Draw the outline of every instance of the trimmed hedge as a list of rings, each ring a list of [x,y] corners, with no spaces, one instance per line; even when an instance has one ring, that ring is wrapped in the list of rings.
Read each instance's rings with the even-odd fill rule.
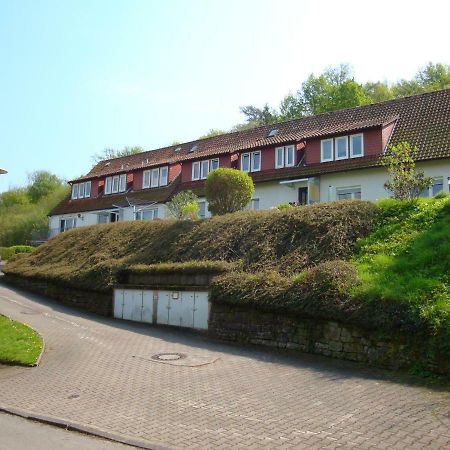
[[[17,261],[11,261],[5,268],[5,273],[51,281],[65,285],[100,291],[111,290],[119,270],[126,267],[141,264],[177,263],[192,261],[217,260],[242,264],[243,271],[274,270],[284,275],[291,275],[324,261],[349,258],[352,254],[358,238],[365,236],[372,230],[376,215],[376,206],[363,200],[290,208],[282,211],[276,210],[255,212],[249,211],[225,215],[202,221],[177,221],[171,220],[144,222],[140,221],[100,225],[70,230],[55,237],[31,254]]]

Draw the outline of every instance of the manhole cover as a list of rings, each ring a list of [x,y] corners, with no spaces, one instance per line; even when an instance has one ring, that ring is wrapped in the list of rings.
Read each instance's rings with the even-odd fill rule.
[[[187,357],[187,355],[182,353],[160,353],[156,354],[151,357],[153,360],[160,361],[173,361],[183,359]]]

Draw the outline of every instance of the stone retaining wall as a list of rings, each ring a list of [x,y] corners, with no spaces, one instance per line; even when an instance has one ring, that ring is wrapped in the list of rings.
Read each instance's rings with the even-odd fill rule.
[[[91,291],[62,286],[42,280],[24,278],[13,275],[6,274],[0,279],[5,283],[58,300],[61,303],[69,306],[73,306],[87,311],[96,313],[105,316],[112,316],[112,293],[106,293],[95,291]]]
[[[333,321],[322,321],[278,314],[256,311],[248,308],[225,304],[212,303],[209,325],[209,333],[215,337],[226,340],[256,344],[279,348],[290,349],[342,359],[361,362],[371,365],[393,369],[401,368],[405,369],[413,366],[420,361],[426,369],[441,374],[450,374],[450,364],[448,360],[437,358],[433,359],[426,356],[426,346],[423,341],[417,342],[412,338],[386,336],[374,331],[363,330]]]

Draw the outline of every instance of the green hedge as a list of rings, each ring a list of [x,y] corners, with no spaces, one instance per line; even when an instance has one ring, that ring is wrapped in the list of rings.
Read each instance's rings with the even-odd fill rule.
[[[13,256],[17,254],[24,253],[31,253],[34,249],[35,248],[31,246],[21,245],[15,245],[17,246],[5,247],[0,247],[0,259],[4,260],[8,260]]]

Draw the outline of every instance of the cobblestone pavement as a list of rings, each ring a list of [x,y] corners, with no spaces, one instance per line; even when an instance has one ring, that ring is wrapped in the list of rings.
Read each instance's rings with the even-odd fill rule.
[[[321,448],[394,449],[448,449],[450,445],[450,423],[449,392],[443,387],[428,388],[422,382],[381,371],[365,369],[357,365],[309,355],[278,353],[250,347],[242,348],[217,342],[187,332],[107,319],[84,313],[59,305],[55,302],[0,286],[0,313],[27,323],[39,331],[45,339],[46,349],[40,366],[35,368],[0,367],[0,406],[25,410],[32,414],[42,414],[144,442],[151,446],[175,449],[273,449],[284,448],[307,449]],[[150,357],[161,352],[184,353],[192,364],[157,362]]]

